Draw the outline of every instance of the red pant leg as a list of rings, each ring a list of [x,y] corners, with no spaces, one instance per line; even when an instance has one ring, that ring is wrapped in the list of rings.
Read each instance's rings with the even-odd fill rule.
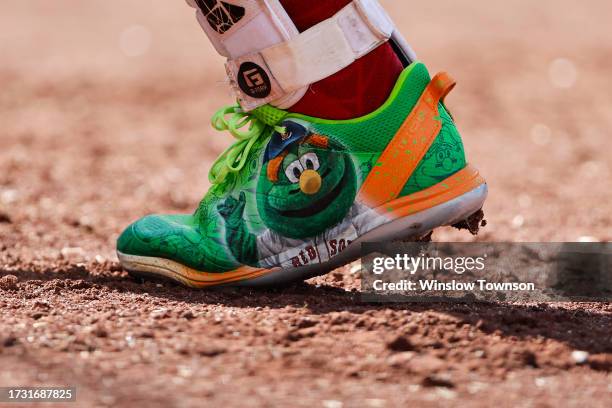
[[[328,119],[349,119],[365,115],[375,110],[386,101],[404,67],[401,62],[389,44],[383,44],[375,50],[334,75],[311,85],[305,96],[289,110],[293,112]],[[314,25],[332,16],[352,0],[281,0],[282,4],[300,31],[304,31]],[[302,63],[308,64],[308,60]]]

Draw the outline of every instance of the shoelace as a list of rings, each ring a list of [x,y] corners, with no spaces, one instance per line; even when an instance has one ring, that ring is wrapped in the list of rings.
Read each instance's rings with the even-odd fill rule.
[[[250,113],[243,111],[239,105],[233,105],[222,108],[214,114],[211,121],[213,128],[219,131],[227,131],[238,140],[225,151],[220,156],[214,163],[209,173],[209,179],[211,183],[215,185],[223,183],[230,173],[238,173],[244,168],[253,147],[258,140],[266,133],[267,125],[256,117]],[[285,133],[286,129],[281,126],[272,126],[276,132]]]

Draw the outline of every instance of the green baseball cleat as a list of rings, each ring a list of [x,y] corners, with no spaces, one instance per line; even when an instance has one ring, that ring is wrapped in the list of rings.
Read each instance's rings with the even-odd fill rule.
[[[487,195],[487,185],[477,171],[466,162],[462,140],[444,104],[444,98],[454,86],[454,81],[445,73],[431,79],[423,63],[414,62],[404,70],[386,103],[374,112],[361,118],[341,121],[319,119],[289,112],[266,105],[246,113],[238,105],[223,109],[214,116],[212,123],[216,129],[229,132],[239,140],[213,164],[210,175],[213,186],[193,215],[154,215],[146,217],[129,226],[118,239],[118,256],[124,268],[132,274],[170,278],[191,287],[200,288],[226,284],[257,285],[279,284],[308,278],[325,273],[359,257],[360,243],[365,241],[418,239],[438,227],[462,222],[481,209]]]

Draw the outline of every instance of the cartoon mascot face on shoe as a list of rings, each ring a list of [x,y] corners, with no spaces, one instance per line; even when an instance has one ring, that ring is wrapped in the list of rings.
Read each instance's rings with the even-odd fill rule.
[[[324,136],[309,134],[305,128],[293,122],[286,122],[287,134],[283,136],[276,133],[267,149],[264,168],[259,180],[257,200],[259,212],[267,227],[285,237],[296,239],[303,239],[316,236],[340,222],[346,215],[355,200],[356,192],[356,173],[352,159],[339,144]]]
[[[313,134],[300,124],[287,120],[283,125],[286,129],[285,134],[274,133],[265,153],[263,168],[258,181],[257,192],[257,206],[260,217],[269,230],[263,234],[267,241],[277,241],[280,252],[287,247],[298,245],[296,241],[313,239],[343,221],[354,204],[357,192],[356,172],[353,161],[343,146],[324,136]],[[246,197],[243,191],[238,199],[229,198],[217,208],[226,222],[226,233],[229,246],[236,259],[242,263],[252,265],[257,263],[254,259],[266,254],[259,254],[258,247],[262,237],[256,237],[248,231],[243,218]]]

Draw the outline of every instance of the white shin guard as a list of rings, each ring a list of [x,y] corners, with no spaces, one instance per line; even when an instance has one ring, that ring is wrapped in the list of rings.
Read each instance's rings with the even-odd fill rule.
[[[300,33],[278,0],[187,0],[188,4],[197,9],[197,19],[219,53],[228,58],[226,66],[230,82],[243,109],[248,111],[268,103],[281,108],[289,108],[303,97],[309,85],[326,78],[338,72],[392,38],[407,60],[414,60],[414,53],[397,32],[393,23],[377,0],[354,0],[332,17]]]

